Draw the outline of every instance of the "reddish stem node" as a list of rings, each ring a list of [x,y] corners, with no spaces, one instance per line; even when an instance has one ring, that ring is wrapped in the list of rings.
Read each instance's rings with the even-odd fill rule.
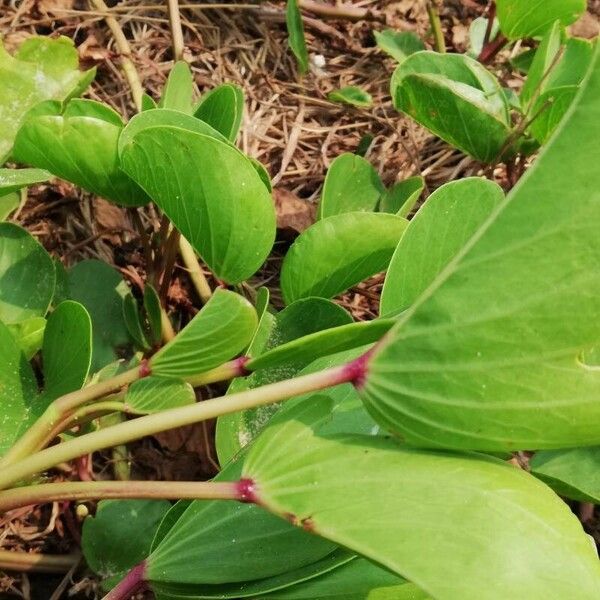
[[[259,500],[257,494],[255,481],[249,478],[242,478],[236,484],[238,499],[240,502],[258,504]]]
[[[253,372],[246,368],[247,363],[252,359],[248,356],[242,356],[234,360],[237,371],[237,376],[248,376]]]
[[[139,369],[139,374],[140,378],[144,378],[151,375],[152,371],[148,360],[147,359],[143,359],[140,364]]]
[[[344,382],[351,382],[356,389],[361,389],[364,385],[366,380],[368,363],[374,349],[372,349],[347,364],[343,370]]]

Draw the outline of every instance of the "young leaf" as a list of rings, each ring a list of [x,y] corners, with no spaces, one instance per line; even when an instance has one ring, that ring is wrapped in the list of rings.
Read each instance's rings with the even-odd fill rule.
[[[251,276],[262,264],[270,252],[275,236],[275,214],[271,196],[251,162],[232,146],[210,137],[171,127],[156,127],[140,131],[122,151],[122,168],[139,183],[162,209],[218,277],[229,283],[237,283]]]
[[[243,90],[237,85],[228,83],[217,87],[202,96],[199,103],[194,109],[194,116],[199,119],[209,124],[231,142],[235,142],[239,131],[244,109],[244,97]]]
[[[387,29],[381,32],[374,31],[374,36],[378,47],[400,63],[406,58],[412,54],[419,51],[426,50],[425,45],[418,35],[411,31],[398,32],[392,29]]]
[[[148,94],[143,92],[142,97],[142,108],[141,112],[157,108],[157,104],[153,98]]]
[[[127,293],[123,298],[122,306],[123,318],[129,334],[139,349],[146,351],[150,349],[149,344],[142,326],[141,317],[137,301],[131,293]]]
[[[304,32],[302,17],[297,0],[287,0],[286,9],[286,23],[288,34],[288,42],[289,46],[297,60],[298,70],[301,75],[305,74],[308,70],[309,66],[309,57]]]
[[[594,550],[576,517],[552,491],[525,472],[486,456],[451,454],[409,449],[391,439],[356,435],[326,436],[312,432],[328,417],[330,409],[326,402],[297,404],[295,416],[270,426],[253,445],[244,466],[243,477],[253,480],[257,503],[301,527],[347,547],[410,580],[438,600],[492,600],[566,597],[584,600],[595,597],[600,589],[600,567]],[[539,527],[541,523],[552,523],[552,527]],[[520,566],[506,570],[507,564]]]
[[[226,290],[218,289],[204,307],[178,335],[155,354],[150,361],[150,368],[154,374],[175,377],[185,377],[201,373],[219,365],[236,356],[246,347],[253,335],[257,325],[257,317],[253,306],[240,295]]]
[[[327,172],[324,183],[319,209],[319,218],[323,218],[338,214],[356,211],[364,211],[369,212],[373,211],[381,195],[385,189],[377,172],[369,162],[360,156],[349,153],[345,153],[335,158]]]
[[[543,481],[558,493],[568,498],[584,502],[590,502],[600,504],[600,447],[589,447],[563,450],[547,450],[536,453],[530,461],[531,473]]]
[[[71,40],[62,36],[56,39],[40,36],[33,36],[22,43],[14,57],[9,55],[0,41],[0,113],[2,117],[2,131],[0,135],[0,165],[4,162],[12,147],[14,138],[27,111],[39,102],[50,99],[64,100],[73,95],[83,92],[95,75],[95,68],[83,73],[78,70],[78,54]]]
[[[394,184],[392,187],[385,191],[381,197],[379,208],[380,212],[392,213],[402,217],[407,217],[415,206],[424,189],[425,182],[422,176],[413,176]]]
[[[20,194],[14,192],[12,193],[0,195],[0,221],[4,221],[9,217],[12,212],[18,208],[21,199]]]
[[[41,244],[23,228],[11,223],[0,223],[0,320],[6,324],[14,324],[32,317],[45,315],[51,303],[55,286],[55,270],[53,261]]]
[[[192,104],[194,91],[193,86],[194,82],[190,68],[185,61],[177,61],[170,72],[161,97],[158,107],[170,109],[188,114],[192,114]]]
[[[299,236],[289,250],[284,260],[281,273],[281,286],[284,298],[287,304],[304,297],[315,296],[330,298],[369,277],[386,269],[394,250],[403,234],[408,222],[401,217],[380,213],[368,213],[355,212],[335,215],[318,221]]]
[[[428,288],[431,283],[456,256],[465,244],[489,217],[492,212],[504,198],[503,190],[496,184],[482,178],[472,177],[446,184],[434,191],[409,224],[406,232],[400,241],[391,260],[382,292],[380,304],[380,314],[388,316],[398,314],[405,310]]]
[[[69,298],[82,304],[87,310],[92,321],[93,341],[91,372],[94,373],[118,358],[116,350],[130,343],[130,338],[124,321],[122,307],[123,298],[128,292],[128,287],[116,270],[107,264],[97,260],[85,260],[72,267],[68,273]]]
[[[406,113],[435,134],[475,158],[485,162],[493,161],[498,157],[510,133],[510,122],[506,98],[495,76],[470,57],[454,54],[440,54],[435,52],[426,51],[413,54],[400,64],[393,75],[391,83],[391,94],[396,108]]]
[[[488,27],[488,19],[484,17],[476,17],[471,23],[469,27],[469,48],[467,54],[473,58],[477,58],[483,49],[483,45]],[[499,30],[499,24],[497,19],[494,19],[490,32],[489,41],[493,41],[497,37]]]
[[[152,375],[139,380],[130,385],[125,396],[125,402],[132,411],[139,414],[150,414],[171,408],[192,404],[197,400],[193,388],[183,380]]]
[[[0,168],[0,196],[2,196],[18,191],[24,187],[47,181],[53,176],[49,172],[41,169],[14,169]]]
[[[502,33],[508,38],[512,40],[539,36],[545,34],[557,19],[563,25],[568,25],[574,22],[586,10],[586,0],[533,0],[527,3],[520,0],[496,0],[497,15]]]
[[[56,176],[76,184],[93,193],[119,204],[129,206],[146,204],[150,200],[139,187],[119,168],[118,142],[123,126],[119,115],[108,107],[94,101],[77,99],[69,102],[61,115],[61,105],[48,104],[41,115],[38,107],[36,114],[27,116],[15,139],[14,156],[21,162],[46,169]]]
[[[42,348],[46,319],[42,317],[32,317],[14,324],[8,325],[10,331],[27,360],[31,360],[36,353]]]
[[[357,86],[347,86],[331,92],[327,95],[328,100],[361,108],[367,108],[373,105],[373,101],[372,96]]]
[[[371,358],[363,391],[365,402],[375,419],[387,428],[420,445],[488,450],[543,449],[600,444],[600,406],[597,401],[600,384],[597,370],[582,363],[580,356],[600,340],[600,273],[596,267],[600,252],[600,238],[595,234],[600,222],[600,169],[589,167],[589,158],[595,155],[600,128],[600,70],[597,59],[568,117],[528,173],[487,218],[398,320],[387,341],[379,346]]]

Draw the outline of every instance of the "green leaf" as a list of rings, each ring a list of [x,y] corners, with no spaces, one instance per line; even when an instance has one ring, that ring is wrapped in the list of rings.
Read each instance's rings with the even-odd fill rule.
[[[50,172],[39,169],[14,169],[0,168],[0,195],[3,196],[18,191],[23,188],[34,184],[48,181],[52,176]]]
[[[285,302],[288,304],[303,297],[315,296],[330,298],[369,277],[386,269],[393,252],[406,228],[407,221],[401,217],[380,213],[367,213],[355,212],[336,215],[318,221],[299,236],[286,254],[281,271],[281,286]]]
[[[122,153],[122,168],[139,183],[163,210],[217,276],[229,283],[237,283],[251,276],[262,264],[271,250],[275,235],[275,214],[271,196],[251,162],[232,146],[210,137],[171,127],[156,127],[140,131]],[[148,115],[150,111],[141,114],[138,118]]]
[[[396,109],[406,113],[433,133],[468,154],[481,161],[490,162],[498,157],[510,133],[510,123],[506,98],[495,76],[470,57],[456,54],[439,54],[435,52],[425,51],[410,55],[395,71],[391,83],[391,93]]]
[[[395,183],[392,187],[385,191],[381,197],[379,211],[395,214],[402,217],[407,217],[415,206],[425,187],[425,182],[423,176],[413,176],[399,182]]]
[[[192,75],[189,65],[184,61],[177,61],[170,72],[161,97],[158,107],[170,109],[187,114],[192,114],[192,105],[194,90],[194,84]]]
[[[44,379],[44,402],[48,403],[56,398],[65,394],[82,388],[87,378],[91,364],[92,346],[92,323],[89,314],[83,305],[73,301],[65,301],[60,303],[48,318],[45,330],[42,352]]]
[[[387,29],[382,32],[374,31],[374,36],[378,47],[400,63],[406,58],[412,54],[419,51],[425,50],[425,45],[418,35],[411,31],[398,32],[392,29]]]
[[[143,295],[143,305],[148,325],[150,341],[152,345],[156,345],[160,344],[162,337],[162,323],[161,312],[162,310],[159,296],[153,286],[146,282]]]
[[[328,100],[361,108],[367,108],[373,105],[373,98],[369,93],[356,86],[346,86],[336,90],[329,92],[327,96]]]
[[[30,405],[38,393],[35,376],[30,365],[7,326],[0,321],[0,403],[2,407],[0,413],[0,457],[13,445],[19,434],[19,430],[23,422],[27,417]]]
[[[467,54],[473,58],[477,58],[483,49],[486,32],[488,28],[488,19],[484,17],[476,17],[471,23],[469,27],[469,46]],[[488,41],[492,41],[497,37],[499,30],[499,21],[495,18],[492,24]]]
[[[94,373],[118,358],[117,350],[130,344],[130,338],[123,317],[122,307],[123,297],[128,293],[129,289],[118,272],[107,264],[97,260],[85,260],[72,267],[68,273],[68,280],[69,298],[82,304],[87,310],[91,318],[93,335],[91,372]]]
[[[139,349],[146,351],[150,349],[149,344],[142,326],[141,317],[137,301],[131,293],[127,293],[123,298],[122,304],[123,318],[129,334]]]
[[[71,182],[97,195],[122,205],[130,206],[146,204],[150,200],[139,187],[120,169],[118,153],[118,142],[123,126],[119,115],[107,106],[91,100],[76,100],[69,101],[63,113],[60,105],[47,104],[43,112],[38,108],[36,113],[26,118],[15,139],[14,156],[21,162],[46,169],[56,176]]]
[[[543,481],[558,493],[568,498],[584,502],[600,503],[600,447],[588,447],[563,450],[547,450],[536,453],[530,461],[531,473]]]
[[[104,580],[103,585],[105,589],[113,587],[126,571],[143,560],[149,553],[153,537],[161,520],[170,508],[169,501],[139,500],[103,500],[99,503],[95,517],[89,517],[84,521],[82,531],[82,549],[87,565]]]
[[[157,104],[153,98],[148,94],[143,92],[142,97],[142,107],[141,112],[157,108]]]
[[[580,87],[574,85],[555,88],[548,91],[539,96],[531,109],[531,113],[536,116],[529,129],[534,138],[541,144],[546,143],[568,110]]]
[[[520,0],[496,0],[497,15],[502,33],[508,38],[512,40],[539,36],[545,34],[557,20],[563,25],[568,25],[576,21],[586,8],[586,0],[535,0],[527,3]]]
[[[46,328],[46,319],[42,317],[32,317],[14,324],[8,325],[10,331],[27,360],[31,360],[36,353],[42,348],[45,326]]]
[[[8,54],[0,41],[0,114],[2,122],[2,132],[0,136],[0,164],[4,162],[12,147],[14,138],[27,111],[39,102],[50,99],[63,100],[84,90],[94,77],[95,69],[82,73],[78,70],[78,54],[71,40],[62,36],[55,39],[34,35],[22,44],[14,57]]]
[[[377,172],[369,162],[360,156],[345,152],[333,161],[328,169],[319,206],[319,218],[323,218],[338,214],[356,211],[364,211],[369,212],[373,211],[381,195],[385,189]]]
[[[597,401],[600,387],[597,370],[582,363],[581,356],[600,340],[600,273],[596,267],[600,253],[600,238],[595,234],[600,226],[600,168],[590,166],[589,158],[595,155],[600,128],[600,71],[597,60],[570,112],[545,150],[503,202],[498,205],[398,321],[388,338],[372,355],[363,392],[366,405],[379,423],[418,445],[488,450],[543,449],[600,444],[600,405]]]
[[[536,52],[536,48],[530,48],[516,55],[514,58],[510,59],[510,64],[517,70],[526,75],[529,71],[531,67],[532,62]]]
[[[308,70],[309,66],[309,57],[304,32],[302,17],[297,0],[287,0],[286,9],[286,23],[288,34],[288,44],[297,60],[298,70],[301,75],[305,74]]]
[[[55,286],[55,272],[53,260],[39,242],[24,229],[12,223],[0,223],[0,320],[6,324],[14,324],[30,318],[45,315],[51,303]]]
[[[4,221],[9,217],[12,212],[18,208],[21,199],[20,194],[14,192],[12,193],[0,195],[0,221]]]
[[[180,379],[152,375],[139,380],[130,385],[125,396],[125,404],[134,412],[140,414],[150,414],[171,408],[192,404],[197,400],[191,385]]]
[[[186,377],[204,372],[223,363],[239,354],[249,343],[257,326],[257,317],[253,306],[244,298],[238,294],[226,290],[218,289],[204,307],[178,335],[155,354],[150,361],[150,368],[154,374],[175,377]]]
[[[504,199],[503,191],[497,184],[482,178],[472,177],[448,183],[434,191],[409,224],[406,232],[400,241],[391,260],[382,292],[380,304],[380,314],[388,316],[398,314],[409,307],[429,286],[443,270],[456,256],[467,242],[489,217],[492,212]]]
[[[244,94],[242,89],[238,85],[228,83],[218,86],[204,95],[202,97],[194,110],[194,116],[199,119],[209,124],[231,142],[235,142],[239,131],[244,109]]]
[[[411,581],[438,600],[526,600],[550,597],[587,599],[595,597],[600,589],[600,568],[595,551],[576,517],[550,489],[523,471],[485,456],[438,453],[405,448],[392,439],[356,435],[328,436],[311,430],[329,417],[330,405],[304,402],[298,406],[294,417],[270,426],[254,444],[244,466],[243,476],[253,480],[259,504],[304,528],[355,551]],[[551,523],[552,527],[540,527],[540,523]]]
[[[264,600],[328,600],[332,599],[341,600],[428,600],[428,596],[413,584],[362,558],[357,558],[317,577],[271,593],[264,596]]]

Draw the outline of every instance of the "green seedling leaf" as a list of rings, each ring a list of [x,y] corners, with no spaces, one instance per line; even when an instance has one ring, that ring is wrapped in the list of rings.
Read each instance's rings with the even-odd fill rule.
[[[143,304],[149,330],[149,337],[152,345],[156,345],[160,344],[162,338],[161,309],[160,299],[156,291],[152,285],[146,283],[143,296]]]
[[[530,48],[518,54],[510,60],[510,64],[517,70],[526,75],[529,71],[531,67],[536,52],[536,48]]]
[[[547,450],[536,453],[530,461],[531,473],[543,481],[561,495],[574,500],[600,504],[600,447],[589,447],[564,450]]]
[[[284,260],[281,273],[281,286],[285,302],[288,304],[303,297],[315,296],[330,298],[342,292],[370,276],[386,269],[394,250],[403,234],[408,222],[401,217],[380,213],[367,213],[356,212],[336,215],[321,220],[310,227],[299,236],[289,250]]]
[[[344,153],[336,158],[328,169],[319,206],[319,218],[323,218],[338,214],[359,211],[372,212],[385,189],[377,172],[369,162],[360,156],[349,153]]]
[[[493,211],[504,199],[503,190],[496,184],[482,178],[473,177],[445,184],[432,193],[426,202],[411,221],[394,254],[389,266],[380,301],[380,314],[385,316],[396,315],[410,307],[460,251],[477,230],[483,225]]]
[[[319,576],[271,593],[264,596],[264,600],[413,600],[428,600],[429,596],[420,590],[413,584],[362,558],[356,558]]]
[[[595,155],[600,127],[600,70],[597,60],[566,119],[527,175],[495,209],[399,319],[386,342],[380,345],[371,358],[363,392],[366,405],[379,424],[422,446],[439,446],[497,451],[520,449],[549,449],[600,444],[599,373],[583,363],[580,357],[600,340],[600,273],[596,268],[600,250],[600,239],[596,234],[596,225],[600,225],[600,169],[589,167],[589,158]]]
[[[510,124],[507,101],[501,87],[494,75],[473,59],[467,56],[424,51],[415,53],[402,62],[393,75],[391,83],[391,94],[396,108],[410,116],[439,137],[477,159],[486,162],[495,161],[503,148],[510,133]]]
[[[0,136],[0,165],[4,162],[12,147],[15,136],[27,111],[38,103],[48,99],[63,100],[84,91],[95,75],[95,68],[83,73],[78,70],[78,54],[71,40],[62,36],[56,39],[34,36],[22,43],[14,57],[9,54],[0,41],[0,120],[2,124],[2,132]]]
[[[25,320],[8,326],[9,329],[22,352],[28,360],[31,360],[33,357],[42,347],[44,332],[46,325],[46,319],[42,317],[32,317]]]
[[[0,195],[0,221],[6,220],[10,215],[13,212],[18,208],[21,199],[19,193],[14,192],[11,193]]]
[[[124,296],[128,293],[129,289],[118,272],[107,264],[97,260],[85,260],[75,265],[68,273],[69,298],[82,304],[87,310],[92,320],[93,344],[91,372],[95,373],[118,358],[118,349],[129,345],[131,341],[123,316],[122,305]]]
[[[392,187],[385,191],[381,197],[379,208],[381,212],[391,213],[403,217],[408,217],[416,204],[423,191],[425,186],[425,182],[423,176],[413,176],[394,184]]]
[[[161,97],[158,107],[170,109],[191,115],[193,110],[192,106],[194,90],[194,84],[192,75],[189,65],[184,61],[177,61],[170,72]]]
[[[23,188],[37,183],[41,183],[49,180],[52,176],[50,172],[40,169],[16,169],[0,168],[0,195],[2,196],[16,192]]]
[[[194,116],[210,125],[227,139],[231,142],[235,142],[240,129],[244,108],[244,94],[242,89],[238,85],[228,83],[218,86],[204,95],[194,110]]]
[[[82,551],[88,566],[104,580],[102,584],[105,589],[111,589],[129,569],[143,560],[149,553],[153,537],[162,519],[172,505],[167,501],[141,500],[103,500],[99,503],[95,517],[88,517],[84,522],[82,530]]]
[[[154,374],[175,377],[186,377],[202,373],[223,363],[239,354],[249,343],[257,326],[257,317],[254,307],[244,298],[238,294],[226,290],[218,289],[204,307],[180,333],[153,356],[150,362],[150,368]]]
[[[305,74],[308,70],[309,66],[309,57],[304,32],[302,17],[297,0],[287,0],[286,9],[286,23],[288,34],[288,44],[297,60],[298,70],[301,75]]]
[[[374,36],[378,47],[400,63],[406,58],[412,54],[419,51],[426,50],[425,45],[418,35],[413,32],[398,32],[392,29],[387,29],[381,32],[374,31]]]
[[[122,306],[123,318],[129,334],[138,348],[143,351],[151,349],[149,344],[142,326],[142,317],[140,313],[137,301],[131,293],[127,293],[123,298]]]
[[[142,108],[141,112],[157,108],[157,104],[153,98],[148,94],[147,93],[143,93],[141,103],[142,101]]]
[[[150,414],[171,408],[192,404],[197,400],[192,386],[181,379],[175,379],[171,377],[149,376],[130,384],[125,397],[125,403],[131,411],[140,414]]]
[[[232,146],[210,137],[171,127],[156,127],[140,131],[122,151],[122,168],[139,183],[163,210],[216,275],[228,283],[237,283],[251,276],[262,264],[271,250],[275,235],[275,214],[271,196],[251,162]],[[148,115],[149,110],[136,118]]]
[[[540,36],[546,33],[558,19],[562,25],[568,25],[575,22],[586,9],[586,0],[537,0],[530,2],[524,2],[520,0],[496,0],[497,15],[502,33],[511,40]]]
[[[256,332],[246,354],[260,361],[262,353],[272,353],[274,349],[288,347],[288,353],[281,356],[278,363],[276,356],[258,372],[247,377],[234,379],[227,393],[232,393],[254,388],[292,377],[316,357],[309,352],[302,355],[302,350],[296,349],[295,360],[289,361],[290,353],[295,351],[289,347],[296,340],[310,338],[318,332],[339,328],[352,322],[351,316],[337,304],[321,298],[306,298],[295,302],[275,315],[268,312],[263,312]],[[217,421],[216,442],[217,454],[221,465],[227,464],[256,434],[264,425],[270,416],[278,409],[278,405],[242,411],[219,417]],[[317,353],[323,349],[318,346]]]
[[[0,321],[7,325],[17,323],[31,318],[45,315],[51,303],[55,286],[55,271],[54,264],[50,256],[37,240],[21,227],[11,223],[0,223]]]
[[[132,206],[146,204],[150,200],[139,187],[119,168],[118,141],[123,129],[123,124],[118,114],[108,107],[94,101],[76,99],[69,102],[63,112],[60,104],[47,103],[42,112],[39,108],[26,118],[15,139],[14,156],[21,162],[46,169],[56,176],[76,184],[91,192],[121,205]]]
[[[451,454],[408,449],[392,439],[353,435],[330,436],[312,432],[329,418],[330,405],[305,402],[296,406],[296,414],[269,426],[254,444],[244,465],[243,476],[253,481],[257,501],[267,509],[316,534],[335,541],[411,581],[437,600],[503,600],[508,597],[521,600],[554,596],[584,599],[595,597],[600,589],[600,567],[594,550],[576,517],[550,489],[523,471],[486,456]],[[507,572],[506,564],[520,566]],[[552,527],[540,527],[540,522],[552,523]]]
[[[327,97],[329,101],[350,105],[361,108],[367,108],[373,105],[373,98],[369,93],[356,86],[346,86],[328,93]]]
[[[65,394],[82,388],[87,378],[91,364],[92,346],[92,323],[89,314],[83,305],[73,301],[64,301],[50,314],[45,329],[42,351],[42,356],[45,388],[43,401],[47,403]]]
[[[477,58],[480,54],[482,50],[488,25],[488,19],[484,17],[476,17],[471,23],[469,27],[469,46],[467,54],[473,58]],[[489,36],[489,41],[493,41],[497,37],[499,30],[499,23],[497,19],[494,19]]]

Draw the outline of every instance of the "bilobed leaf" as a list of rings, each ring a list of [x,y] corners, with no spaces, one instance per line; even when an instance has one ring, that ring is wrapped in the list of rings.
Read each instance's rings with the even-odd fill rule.
[[[232,146],[210,137],[171,127],[156,127],[140,131],[122,151],[122,168],[146,190],[217,276],[229,283],[237,283],[251,276],[262,264],[271,250],[275,235],[275,215],[271,196],[251,162]],[[149,111],[141,114],[138,118],[148,115]]]
[[[526,2],[519,0],[496,0],[497,15],[502,33],[511,40],[539,36],[545,34],[557,19],[563,25],[568,25],[574,22],[586,9],[586,0],[533,0]]]
[[[288,34],[288,44],[297,60],[298,70],[301,75],[307,73],[309,66],[309,57],[304,32],[302,17],[297,0],[287,0],[286,9],[286,23]]]
[[[170,72],[161,97],[158,107],[170,109],[188,114],[192,114],[193,86],[193,78],[189,65],[184,61],[177,61]]]
[[[15,192],[11,193],[0,195],[0,221],[4,221],[9,217],[11,213],[17,209],[20,203],[21,198],[19,193]]]
[[[0,320],[5,324],[14,324],[32,317],[45,315],[52,300],[55,286],[55,273],[54,264],[50,256],[37,240],[24,229],[12,223],[0,223]]]
[[[150,200],[140,188],[119,168],[118,142],[123,126],[120,116],[107,106],[91,100],[74,99],[69,102],[63,112],[61,105],[48,103],[42,114],[40,110],[27,116],[15,139],[14,154],[17,160],[49,171],[56,176],[76,184],[93,193],[119,204],[129,206],[146,204]]]
[[[344,104],[348,104],[356,107],[365,108],[372,106],[373,102],[372,96],[367,92],[356,86],[346,86],[328,93],[327,97],[330,101]]]
[[[469,56],[424,51],[413,54],[400,64],[393,75],[391,83],[391,95],[396,108],[406,113],[422,125],[449,143],[477,159],[487,162],[495,160],[501,152],[510,133],[510,123],[506,98],[495,76]]]
[[[414,176],[396,183],[382,194],[379,207],[379,211],[395,214],[402,217],[407,217],[413,209],[424,189],[425,183],[422,176]]]
[[[201,373],[219,365],[236,356],[246,347],[253,335],[257,325],[257,318],[255,310],[247,300],[238,294],[226,290],[218,289],[204,307],[176,337],[157,352],[149,362],[153,374],[175,377],[185,377]]]
[[[536,453],[530,462],[531,473],[543,481],[561,495],[571,499],[600,504],[600,447],[577,448],[564,450],[547,450]]]
[[[12,147],[14,138],[26,112],[39,102],[50,99],[64,100],[73,95],[84,91],[94,77],[95,69],[83,73],[78,70],[78,54],[71,40],[62,36],[56,39],[43,36],[33,36],[24,41],[14,56],[10,56],[0,41],[0,120],[2,124],[2,131],[0,135],[0,164],[4,162]]]
[[[437,600],[526,600],[556,596],[588,600],[600,592],[600,567],[594,550],[576,517],[550,489],[525,472],[488,457],[408,449],[392,439],[355,435],[327,436],[312,431],[330,417],[327,402],[297,404],[294,418],[272,424],[252,446],[242,475],[253,480],[260,505],[302,527],[351,549],[415,583]],[[552,523],[552,527],[540,527],[540,523]]]
[[[68,273],[68,286],[69,298],[80,303],[88,310],[92,323],[92,340],[93,344],[91,370],[94,373],[118,358],[117,349],[130,344],[131,340],[124,321],[122,309],[123,298],[129,291],[127,286],[118,272],[107,264],[97,260],[85,260],[72,267]]]
[[[227,83],[217,87],[202,96],[198,104],[194,109],[194,116],[199,119],[209,124],[231,142],[234,142],[239,132],[244,109],[244,96],[243,91],[238,85]]]
[[[18,191],[24,187],[49,180],[52,176],[50,172],[40,169],[31,169],[27,168],[21,169],[16,169],[0,168],[0,196],[2,196]]]
[[[137,301],[130,292],[123,297],[122,309],[123,313],[123,318],[129,334],[139,349],[146,351],[150,348],[149,344],[142,326],[141,316]]]
[[[414,53],[425,49],[425,45],[418,35],[413,32],[407,31],[399,32],[392,29],[387,29],[383,31],[374,31],[374,36],[378,47],[384,51],[397,61],[401,62],[410,55]]]
[[[381,296],[380,315],[394,315],[406,310],[428,287],[489,217],[492,212],[504,198],[503,190],[496,184],[482,178],[472,177],[445,184],[432,193],[411,221],[395,252],[389,265],[383,290]]]
[[[138,414],[150,414],[171,408],[192,404],[196,401],[195,393],[191,385],[180,379],[152,375],[132,383],[126,391],[125,402],[129,409]]]
[[[338,214],[359,211],[372,212],[385,189],[377,172],[369,162],[360,156],[350,153],[345,153],[335,158],[329,168],[325,179],[319,207],[319,218],[324,218]]]
[[[386,269],[394,250],[403,234],[408,222],[403,218],[383,213],[351,212],[332,216],[318,221],[299,236],[289,250],[284,260],[281,273],[281,286],[284,298],[287,304],[304,297],[315,296],[330,298],[369,277]]]
[[[27,360],[30,360],[42,347],[46,322],[45,317],[32,317],[22,321],[7,326]]]
[[[388,339],[377,348],[370,361],[363,393],[367,407],[380,424],[418,445],[486,450],[543,449],[600,444],[599,371],[582,363],[581,356],[600,340],[600,273],[597,268],[600,239],[595,233],[600,225],[600,168],[590,166],[589,158],[595,156],[600,128],[600,70],[597,59],[573,106],[548,146],[504,201],[500,202],[397,322]]]

